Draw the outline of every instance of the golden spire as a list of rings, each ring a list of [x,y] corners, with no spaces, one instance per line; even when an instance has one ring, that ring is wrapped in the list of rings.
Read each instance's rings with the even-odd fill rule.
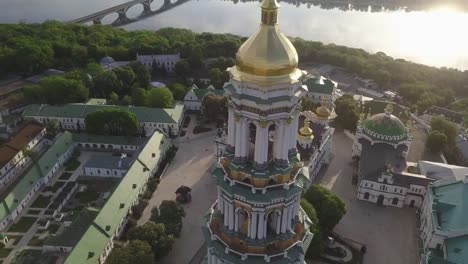
[[[298,130],[300,131],[299,132],[300,136],[307,138],[313,139],[314,138],[313,134],[313,130],[309,127],[310,121],[307,117],[304,121],[304,126]]]
[[[240,48],[236,55],[236,66],[228,69],[234,79],[257,83],[263,86],[279,83],[290,83],[298,79],[302,76],[302,72],[297,68],[298,64],[298,56],[296,51],[290,40],[284,35],[280,31],[277,21],[277,17],[279,5],[276,0],[264,0],[261,4],[261,23],[259,28]]]
[[[261,18],[262,24],[269,25],[276,25],[277,23],[277,10],[279,7],[279,5],[276,0],[263,0],[261,6],[262,11],[261,16],[262,14]]]

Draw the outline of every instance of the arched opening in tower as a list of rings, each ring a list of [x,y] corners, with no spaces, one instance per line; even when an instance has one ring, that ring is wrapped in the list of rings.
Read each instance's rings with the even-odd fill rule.
[[[275,235],[280,233],[281,215],[280,211],[276,210],[272,210],[274,211],[269,212],[267,216],[267,226],[266,224],[267,231],[266,235],[268,236],[271,235]]]
[[[238,218],[238,231],[246,235],[247,235],[248,231],[249,219],[249,215],[247,211],[245,209],[241,208],[237,210]]]
[[[275,136],[276,128],[275,124],[273,124],[269,126],[268,133],[268,161],[272,161],[274,159],[275,145]]]
[[[257,128],[255,124],[254,123],[250,123],[249,128],[249,132],[248,151],[248,159],[251,163],[252,162],[255,160],[255,156],[256,138]]]

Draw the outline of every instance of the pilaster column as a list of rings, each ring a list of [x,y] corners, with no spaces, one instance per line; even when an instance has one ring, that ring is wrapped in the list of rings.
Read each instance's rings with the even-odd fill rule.
[[[241,131],[241,121],[242,120],[239,119],[235,120],[235,145],[235,156],[236,158],[240,158],[242,154],[241,145],[242,138]]]
[[[252,218],[252,214],[248,214],[248,218],[247,233],[247,237],[251,237],[251,228]]]
[[[297,136],[298,132],[299,120],[298,115],[295,115],[293,120],[291,124],[290,144],[289,151],[289,155],[292,155],[296,153],[297,151]]]
[[[244,161],[248,156],[248,147],[250,142],[249,141],[248,129],[247,124],[247,120],[244,118],[242,118],[241,121],[241,138],[240,142],[241,146],[241,156],[243,159]]]
[[[283,209],[282,213],[281,226],[281,233],[286,233],[287,227],[287,215],[288,211],[286,206],[284,206]]]
[[[218,210],[222,215],[223,211],[223,203],[222,192],[219,188],[218,191],[218,199],[217,208]]]
[[[229,108],[228,113],[228,144],[232,151],[233,148],[234,150],[235,144],[235,119],[234,110],[231,108]]]
[[[235,213],[234,226],[234,231],[237,232],[238,232],[239,226],[239,212],[236,212],[235,210],[234,215]]]
[[[282,154],[284,134],[284,126],[283,122],[279,122],[276,127],[275,133],[274,150],[274,155],[276,160],[281,160],[282,158]]]
[[[281,230],[281,214],[277,213],[279,212],[274,212],[276,219],[276,233],[277,235],[280,234]]]
[[[229,230],[233,230],[234,228],[234,209],[233,204],[229,203],[229,207],[228,205],[229,211]]]
[[[250,229],[250,234],[252,239],[254,239],[256,238],[257,222],[257,212],[252,212],[252,220],[250,224],[251,228]]]
[[[224,202],[224,226],[227,227],[229,223],[229,213],[228,202]]]
[[[293,213],[293,205],[295,204],[292,204],[288,206],[288,211],[287,226],[287,230],[290,231],[292,225],[291,225]]]
[[[286,121],[284,124],[284,128],[283,143],[282,141],[283,145],[281,159],[287,161],[288,161],[288,152],[290,148],[290,140],[291,128],[291,124],[288,124]]]
[[[261,159],[262,149],[262,140],[261,140],[263,135],[262,133],[262,129],[260,125],[261,124],[257,124],[256,128],[255,147],[254,160],[257,164],[261,164],[262,163]]]
[[[258,227],[257,234],[258,234],[257,238],[259,239],[263,239],[264,237],[264,219],[265,214],[264,212],[260,212],[258,218]]]

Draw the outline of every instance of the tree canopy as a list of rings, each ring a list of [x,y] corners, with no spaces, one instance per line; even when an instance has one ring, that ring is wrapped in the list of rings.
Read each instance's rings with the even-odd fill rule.
[[[106,260],[106,264],[132,264],[136,263],[140,264],[150,264],[154,263],[154,259],[151,245],[147,241],[137,240],[133,240],[129,242],[128,246],[119,248],[114,248],[111,253]]]
[[[441,117],[433,117],[431,120],[431,130],[433,131],[437,131],[446,136],[446,142],[451,145],[455,144],[456,135],[457,137],[458,131],[457,126],[453,123]]]
[[[354,132],[356,130],[357,122],[359,119],[359,113],[358,104],[351,95],[346,94],[336,99],[335,104],[335,111],[337,115],[335,121],[343,127],[343,128]]]
[[[444,134],[436,130],[432,131],[431,132],[427,138],[426,145],[432,153],[439,153],[444,147],[447,143],[447,136]]]
[[[44,78],[36,85],[30,85],[25,87],[23,91],[25,99],[28,103],[54,104],[62,104],[76,102],[85,102],[88,98],[89,90],[84,86],[82,82],[75,80],[59,76],[51,77]]]
[[[312,222],[312,224],[310,227],[310,232],[314,234],[313,240],[312,241],[307,251],[307,256],[310,257],[319,257],[323,250],[322,238],[322,234],[320,228],[320,224],[315,208],[305,199],[301,199],[300,205],[307,215]]]
[[[345,204],[339,197],[332,193],[327,189],[319,185],[312,185],[306,192],[303,197],[315,208],[320,225],[320,229],[322,234],[326,235],[330,234],[346,212]]]
[[[209,120],[213,121],[221,115],[224,117],[228,116],[227,115],[227,98],[228,97],[211,94],[209,94],[204,97],[203,97],[201,105],[201,111],[204,116]]]
[[[106,108],[88,114],[85,118],[86,129],[88,133],[95,134],[105,135],[128,136],[132,136],[136,134],[139,130],[139,124],[135,114],[126,110],[117,108]]]
[[[168,88],[164,87],[160,87],[162,88],[157,88],[149,90],[147,96],[146,101],[148,106],[150,107],[165,108],[169,108],[173,106],[174,102],[173,96],[171,92]]]
[[[153,207],[151,220],[157,223],[161,223],[165,225],[166,231],[169,234],[173,235],[177,237],[179,236],[182,229],[182,220],[184,216],[185,218],[185,213],[184,208],[180,204],[175,201],[171,200],[163,200],[159,208]]]
[[[128,238],[131,240],[139,240],[147,242],[151,247],[153,251],[155,259],[159,259],[163,256],[167,255],[171,248],[174,241],[173,237],[171,235],[167,235],[164,224],[157,224],[151,221],[149,221],[142,225],[131,229],[128,234]]]

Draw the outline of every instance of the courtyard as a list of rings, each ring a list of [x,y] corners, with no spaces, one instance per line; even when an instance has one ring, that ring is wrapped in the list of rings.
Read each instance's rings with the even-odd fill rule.
[[[177,154],[164,173],[158,186],[137,225],[141,225],[148,221],[151,215],[151,211],[154,206],[159,206],[163,200],[174,200],[176,197],[175,193],[176,189],[182,185],[189,186],[192,190],[192,201],[184,206],[186,216],[183,220],[183,225],[181,236],[175,239],[172,250],[159,263],[167,264],[180,263],[189,263],[194,256],[204,246],[204,239],[201,228],[205,223],[204,217],[209,208],[215,201],[217,197],[217,191],[215,179],[210,175],[210,171],[215,161],[215,146],[214,142],[216,134],[215,128],[209,132],[197,134],[192,134],[192,129],[195,124],[195,118],[192,118],[187,130],[187,134],[182,137],[177,138],[174,143],[178,148]]]
[[[416,225],[416,210],[408,208],[403,209],[380,207],[374,204],[356,200],[356,186],[351,183],[352,176],[351,153],[351,149],[353,141],[343,133],[336,131],[334,135],[332,148],[333,158],[331,163],[321,175],[316,179],[316,183],[324,186],[340,197],[344,201],[346,205],[347,212],[335,229],[337,233],[352,242],[367,246],[367,252],[364,256],[364,264],[408,264],[419,263],[418,238],[418,233]]]

